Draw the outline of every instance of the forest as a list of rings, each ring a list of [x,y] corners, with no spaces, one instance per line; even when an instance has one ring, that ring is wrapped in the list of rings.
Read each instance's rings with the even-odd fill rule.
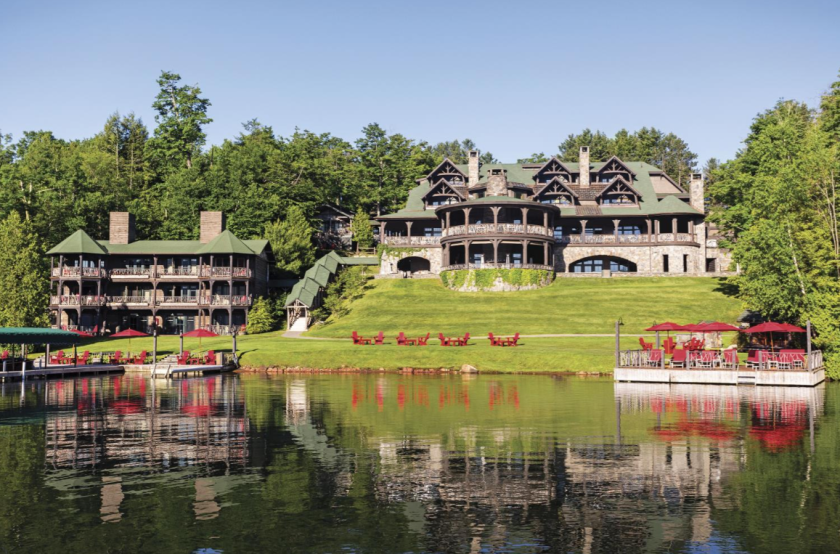
[[[242,133],[217,145],[207,145],[206,129],[212,124],[212,104],[197,85],[184,84],[179,74],[163,71],[157,81],[159,93],[150,99],[155,115],[153,129],[133,114],[112,114],[95,137],[63,140],[47,130],[27,131],[17,138],[0,132],[0,266],[0,325],[42,325],[47,323],[47,288],[45,251],[79,228],[96,238],[106,237],[109,211],[130,211],[136,215],[139,239],[197,239],[200,210],[225,211],[229,229],[242,238],[268,238],[277,256],[278,269],[300,275],[316,254],[313,217],[319,204],[333,202],[365,219],[400,209],[414,184],[445,158],[465,164],[468,151],[481,147],[469,139],[432,143],[389,131],[374,123],[367,125],[353,142],[325,133],[296,129],[291,136],[283,137],[255,118],[243,123]],[[717,225],[740,271],[724,285],[748,307],[768,317],[802,324],[810,318],[817,332],[817,344],[828,352],[830,366],[840,366],[840,229],[837,218],[837,178],[840,171],[840,80],[812,108],[795,100],[783,100],[757,116],[745,134],[744,147],[729,161],[708,160],[701,169],[706,176],[710,220]],[[683,184],[700,168],[697,157],[682,138],[650,126],[635,131],[621,130],[612,136],[588,129],[561,137],[555,153],[538,152],[518,162],[541,162],[553,155],[575,162],[579,145],[589,145],[593,162],[612,156],[658,165]],[[480,160],[485,164],[499,162],[486,150]]]

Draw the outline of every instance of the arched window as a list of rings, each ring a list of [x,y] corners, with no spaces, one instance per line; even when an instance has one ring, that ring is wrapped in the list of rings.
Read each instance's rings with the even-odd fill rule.
[[[573,263],[570,270],[574,273],[599,273],[605,269],[608,269],[615,273],[635,273],[637,270],[636,264],[620,258],[604,256],[596,257],[586,258]]]

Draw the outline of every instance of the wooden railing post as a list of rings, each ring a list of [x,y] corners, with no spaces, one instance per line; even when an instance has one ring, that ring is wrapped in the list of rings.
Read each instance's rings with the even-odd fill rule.
[[[811,371],[813,367],[812,358],[811,333],[811,324],[810,320],[807,320],[806,325],[806,370]]]
[[[615,367],[618,368],[620,363],[620,321],[617,320],[615,323]]]

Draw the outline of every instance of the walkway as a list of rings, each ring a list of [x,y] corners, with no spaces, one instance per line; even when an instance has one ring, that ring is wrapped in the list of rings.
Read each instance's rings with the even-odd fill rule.
[[[519,336],[522,338],[564,338],[587,337],[614,337],[615,333],[607,333],[603,334],[523,334]],[[302,331],[287,331],[281,336],[284,338],[307,339],[312,340],[343,341],[348,339],[346,338],[319,337],[309,336],[304,336]],[[644,334],[642,335],[632,334],[632,336],[656,336]],[[480,337],[472,337],[476,338]]]

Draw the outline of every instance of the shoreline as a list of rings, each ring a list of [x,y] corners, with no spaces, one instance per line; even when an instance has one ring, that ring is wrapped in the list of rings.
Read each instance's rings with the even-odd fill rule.
[[[290,366],[286,367],[264,366],[242,366],[233,372],[239,374],[365,374],[378,373],[401,374],[436,375],[452,374],[469,375],[532,375],[598,377],[612,376],[612,371],[603,372],[593,371],[556,371],[552,370],[544,371],[535,370],[510,372],[491,370],[482,370],[472,367],[469,371],[462,368],[457,369],[443,368],[416,368],[412,367],[396,368],[365,368],[359,367],[321,368]]]

